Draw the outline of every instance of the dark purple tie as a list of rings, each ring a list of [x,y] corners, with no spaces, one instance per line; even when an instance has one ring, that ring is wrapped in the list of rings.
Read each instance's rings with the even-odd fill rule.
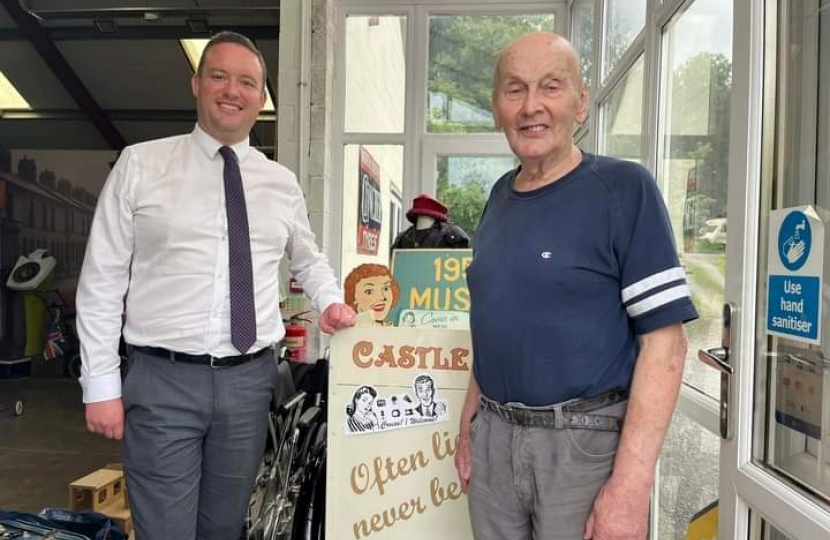
[[[256,341],[256,318],[253,288],[253,277],[249,230],[245,197],[237,156],[231,148],[224,146],[218,149],[224,160],[224,185],[226,204],[228,235],[231,338],[232,344],[242,353],[246,353]]]

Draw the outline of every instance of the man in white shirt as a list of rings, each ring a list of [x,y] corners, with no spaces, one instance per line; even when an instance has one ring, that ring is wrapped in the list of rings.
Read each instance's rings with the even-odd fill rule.
[[[327,334],[354,325],[356,313],[344,303],[336,278],[314,242],[301,189],[292,173],[249,146],[248,136],[265,101],[265,64],[261,54],[245,36],[224,31],[209,42],[190,84],[197,103],[197,125],[190,134],[146,142],[124,149],[100,194],[78,288],[78,326],[83,358],[82,381],[88,430],[115,439],[124,438],[124,463],[137,537],[147,540],[237,540],[265,440],[267,413],[277,372],[270,346],[285,336],[279,305],[278,267],[284,254],[291,258],[290,268],[321,315],[318,326]],[[122,385],[118,348],[123,323],[123,335],[130,348],[130,370]]]

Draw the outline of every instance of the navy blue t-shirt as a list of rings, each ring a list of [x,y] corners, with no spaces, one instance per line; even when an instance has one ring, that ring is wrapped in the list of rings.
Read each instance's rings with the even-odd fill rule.
[[[697,318],[683,270],[679,263],[664,202],[650,173],[639,164],[583,153],[583,161],[573,171],[553,183],[528,193],[512,189],[517,170],[505,174],[494,186],[475,237],[474,257],[466,275],[471,295],[470,321],[474,352],[474,374],[483,394],[499,402],[521,402],[534,407],[629,387],[638,350],[637,335]]]

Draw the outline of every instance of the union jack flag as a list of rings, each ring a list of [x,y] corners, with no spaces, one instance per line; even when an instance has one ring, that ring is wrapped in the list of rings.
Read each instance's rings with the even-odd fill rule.
[[[43,353],[44,359],[51,360],[59,356],[63,355],[63,347],[65,344],[65,338],[60,326],[60,315],[57,313],[51,313],[49,319],[49,325],[47,329]]]

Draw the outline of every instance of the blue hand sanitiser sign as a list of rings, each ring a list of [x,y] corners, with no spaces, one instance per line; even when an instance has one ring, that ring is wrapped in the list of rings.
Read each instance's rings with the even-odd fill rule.
[[[821,299],[824,246],[824,229],[822,221],[811,206],[772,211],[770,215],[768,273],[767,333],[799,341],[820,344]]]

